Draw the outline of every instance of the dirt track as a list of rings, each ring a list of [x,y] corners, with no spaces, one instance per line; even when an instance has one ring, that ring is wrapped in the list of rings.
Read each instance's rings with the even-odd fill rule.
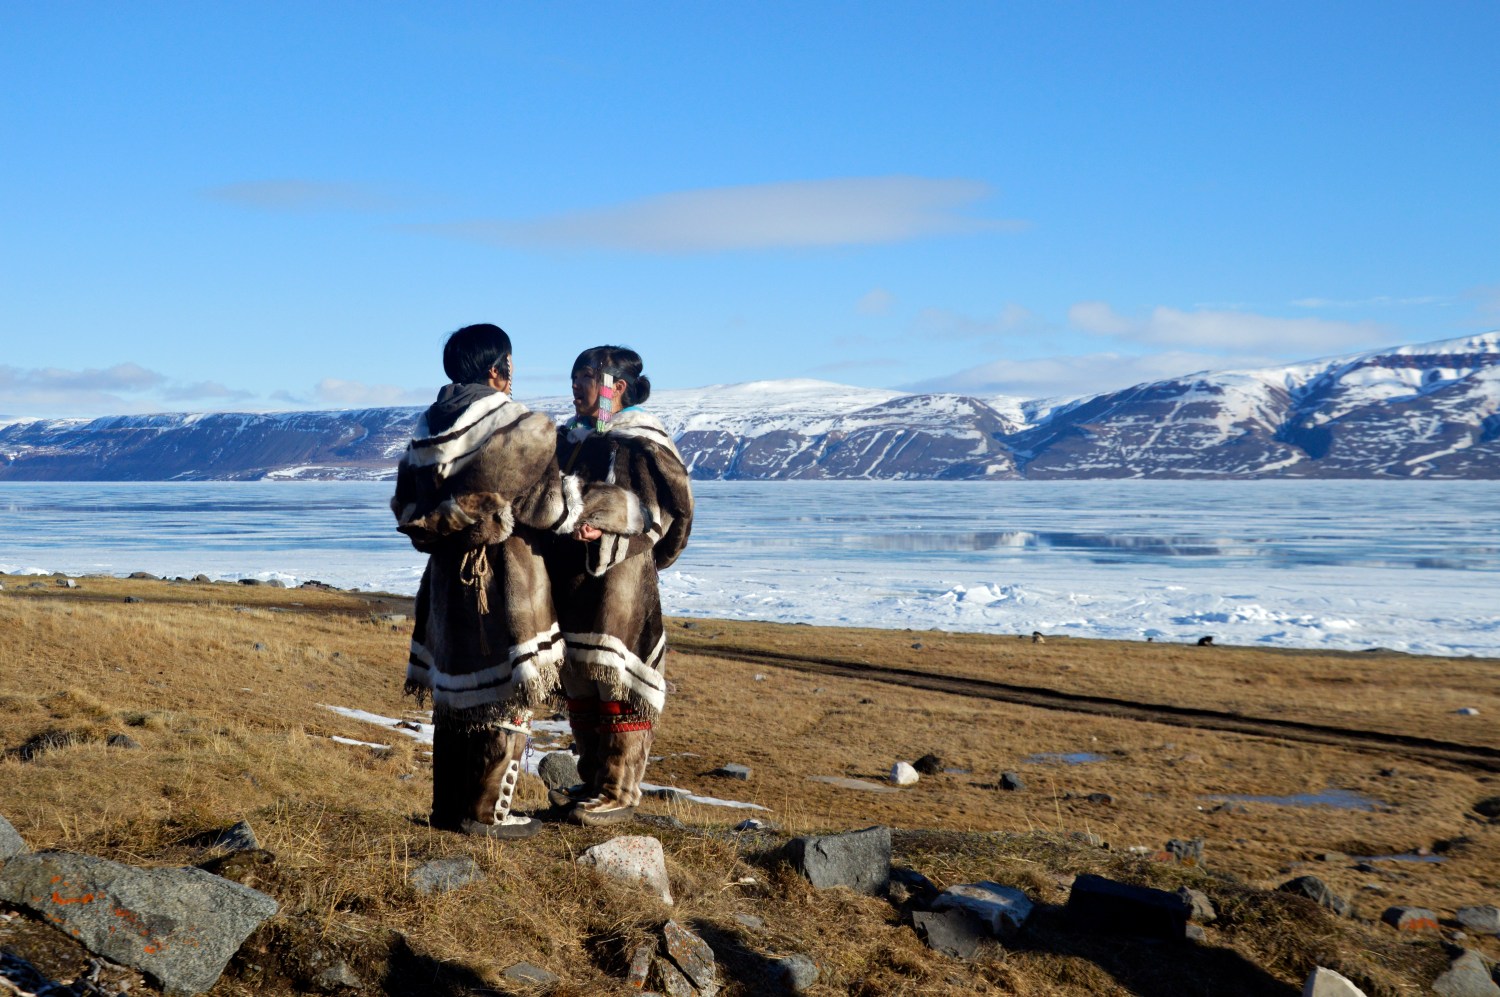
[[[674,645],[679,652],[819,674],[835,675],[1042,708],[1340,747],[1451,765],[1456,768],[1500,772],[1500,749],[1405,735],[1342,728],[1315,723],[1250,716],[1229,712],[1070,693],[1052,689],[936,674],[914,669],[879,666],[858,662],[685,640],[675,636]]]

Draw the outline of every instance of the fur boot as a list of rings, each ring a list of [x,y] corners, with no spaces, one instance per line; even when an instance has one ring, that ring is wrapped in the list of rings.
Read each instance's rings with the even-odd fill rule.
[[[598,792],[591,798],[575,805],[568,815],[571,820],[586,825],[602,825],[622,822],[631,819],[641,798],[641,783],[647,768],[653,731],[648,720],[605,722],[599,728],[600,767]]]
[[[597,697],[571,698],[567,699],[568,715],[580,779],[579,784],[551,789],[548,794],[549,801],[556,807],[566,807],[591,798],[599,792],[600,753],[599,744],[600,701]]]
[[[511,813],[527,738],[525,724],[510,724],[471,729],[447,729],[440,724],[434,731],[434,787],[431,826],[462,833],[505,839],[528,838],[542,829],[539,821]]]

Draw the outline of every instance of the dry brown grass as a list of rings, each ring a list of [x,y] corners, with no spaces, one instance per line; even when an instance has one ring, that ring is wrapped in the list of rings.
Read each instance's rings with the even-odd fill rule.
[[[327,702],[399,717],[412,705],[399,696],[406,631],[376,617],[403,604],[340,593],[86,578],[77,591],[0,582],[0,749],[13,749],[48,731],[75,735],[70,745],[0,760],[0,808],[34,847],[79,850],[140,864],[192,864],[214,859],[191,839],[246,817],[273,858],[239,857],[218,870],[275,895],[283,912],[255,936],[214,993],[293,993],[306,954],[319,946],[344,954],[371,986],[395,993],[463,994],[497,986],[501,969],[524,958],[563,975],[561,994],[619,993],[626,952],[669,916],[697,927],[714,947],[739,993],[762,993],[768,957],[802,951],[822,964],[821,994],[1169,994],[1197,992],[1288,995],[1315,962],[1335,966],[1378,995],[1421,993],[1444,959],[1435,939],[1405,939],[1371,920],[1388,904],[1417,903],[1449,916],[1458,905],[1491,902],[1500,884],[1500,831],[1466,815],[1474,800],[1500,792],[1488,774],[1360,752],[1001,704],[693,655],[691,645],[727,642],[1135,698],[1317,719],[1362,726],[1493,744],[1500,694],[1494,663],[1059,641],[1041,645],[968,635],[815,629],[704,620],[692,631],[674,624],[669,674],[678,687],[659,732],[651,781],[763,804],[789,833],[889,824],[897,829],[898,859],[942,885],[987,878],[1020,886],[1044,905],[1024,940],[969,966],[927,951],[888,900],[812,890],[756,845],[724,832],[744,811],[652,801],[645,811],[680,816],[688,829],[635,828],[662,838],[678,905],[671,909],[578,867],[577,853],[612,834],[556,825],[529,842],[496,846],[426,829],[428,773],[417,746],[321,708]],[[1088,871],[1171,888],[1187,882],[1211,894],[1225,914],[1204,945],[1164,958],[1160,948],[1067,932],[1059,912],[1070,876]],[[1374,813],[1247,804],[1244,814],[1212,810],[1209,793],[1302,793],[1332,786],[1360,790],[1390,805]],[[934,751],[963,773],[941,773],[899,793],[864,793],[807,780],[813,774],[882,779],[893,761]],[[414,864],[453,853],[473,855],[488,878],[449,895],[419,898],[405,882]],[[1263,888],[1311,871],[1355,902],[1360,921],[1340,920]],[[1398,853],[1467,836],[1442,865],[1381,865],[1375,874],[1311,858],[1319,852]],[[1205,837],[1210,873],[1152,862],[1129,848],[1158,849],[1168,837]],[[1027,754],[1084,749],[1106,759],[1084,767],[1024,764]],[[753,766],[749,783],[714,780],[705,773],[729,760]],[[991,786],[1005,769],[1022,772],[1029,790],[1004,794]],[[329,734],[394,743],[386,753],[333,743]],[[1457,698],[1485,712],[1464,723],[1441,711]],[[525,780],[521,806],[541,806],[541,785]],[[1107,851],[1070,838],[1091,831],[1111,844]],[[139,751],[107,746],[115,733],[132,736]],[[736,912],[763,918],[764,930],[743,928]],[[1113,804],[1086,802],[1101,790]]]

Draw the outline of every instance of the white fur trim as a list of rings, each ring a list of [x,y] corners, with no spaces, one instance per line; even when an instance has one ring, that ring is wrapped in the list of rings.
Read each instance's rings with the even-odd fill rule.
[[[619,685],[656,712],[660,712],[664,704],[666,692],[665,680],[660,671],[644,662],[632,652],[617,638],[610,635],[597,633],[564,633],[567,660],[596,668],[602,667],[614,672]],[[653,664],[660,661],[665,649],[664,637],[651,655]]]
[[[439,504],[437,511],[451,528],[455,529],[472,525],[476,520],[458,505],[454,498],[450,498]]]
[[[562,480],[564,515],[562,520],[554,531],[559,534],[572,534],[577,528],[583,511],[582,480],[576,475],[565,475]]]
[[[465,410],[458,423],[445,434],[442,443],[427,435],[413,437],[405,458],[414,467],[436,466],[440,477],[447,477],[470,461],[481,446],[491,435],[512,425],[530,412],[525,406],[511,400],[508,395],[498,392],[480,400]],[[420,434],[428,432],[425,417],[416,428]]]

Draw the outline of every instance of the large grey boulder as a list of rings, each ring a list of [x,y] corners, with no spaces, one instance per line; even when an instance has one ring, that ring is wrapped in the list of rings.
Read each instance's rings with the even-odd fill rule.
[[[0,900],[30,910],[99,955],[137,969],[155,979],[169,995],[193,995],[212,988],[235,952],[259,925],[278,911],[277,901],[263,893],[196,868],[174,869],[141,869],[90,856],[59,852],[15,856],[0,871]]]
[[[604,875],[621,881],[642,883],[667,904],[673,904],[662,846],[658,839],[650,836],[627,835],[617,837],[585,850],[577,860],[579,864],[592,867]]]
[[[1490,971],[1479,953],[1471,950],[1464,952],[1452,962],[1449,969],[1434,981],[1431,989],[1439,997],[1500,997],[1500,986],[1495,983]]]
[[[1305,982],[1300,997],[1367,997],[1364,993],[1345,977],[1333,970],[1317,966],[1309,975]]]
[[[1177,940],[1191,937],[1187,926],[1193,910],[1190,901],[1174,893],[1117,882],[1099,876],[1087,874],[1078,876],[1072,885],[1066,907],[1067,918],[1076,926],[1087,930]]]
[[[0,863],[19,855],[29,851],[28,846],[15,829],[4,817],[0,815]]]
[[[976,915],[965,909],[955,907],[940,911],[917,911],[913,913],[913,925],[919,936],[928,947],[957,959],[971,961],[975,958],[980,946],[989,935],[986,924]]]
[[[890,877],[891,855],[891,835],[889,827],[875,826],[864,830],[833,835],[795,838],[787,844],[786,856],[795,868],[818,889],[845,886],[862,893],[873,894],[884,888]]]
[[[1319,878],[1311,875],[1304,875],[1288,881],[1277,887],[1278,891],[1291,893],[1305,897],[1325,908],[1342,917],[1351,917],[1353,912],[1352,906],[1348,900],[1338,896]]]
[[[537,765],[537,773],[549,790],[567,788],[578,784],[582,781],[579,773],[576,755],[569,751],[557,751],[544,754]]]

